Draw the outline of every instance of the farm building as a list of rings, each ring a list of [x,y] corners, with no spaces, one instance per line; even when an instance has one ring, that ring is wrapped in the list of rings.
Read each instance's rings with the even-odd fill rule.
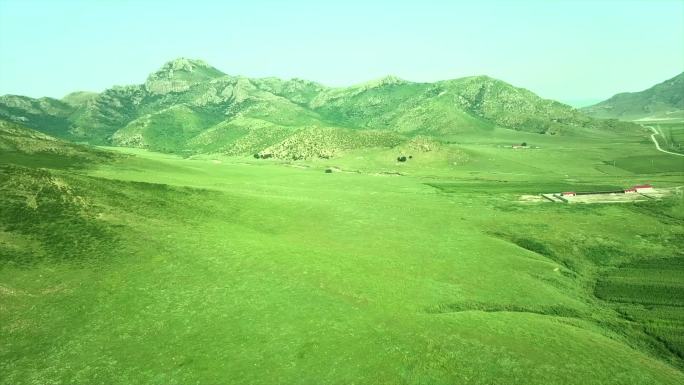
[[[541,194],[541,197],[547,201],[555,202],[576,203],[600,203],[629,202],[644,201],[648,199],[656,199],[669,194],[668,189],[660,190],[656,190],[651,184],[642,184],[625,188],[613,190],[591,191],[568,191],[557,193],[553,193]]]
[[[645,185],[637,185],[632,188],[637,192],[641,193],[648,192],[652,192],[654,189],[652,185],[648,184],[643,184]]]

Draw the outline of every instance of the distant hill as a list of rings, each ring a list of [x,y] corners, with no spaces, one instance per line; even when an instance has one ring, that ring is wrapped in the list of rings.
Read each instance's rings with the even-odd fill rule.
[[[74,107],[66,103],[56,99],[50,98],[42,98],[36,99],[24,96],[12,95],[0,96],[0,118],[15,122],[31,128],[40,130],[47,134],[55,136],[68,136],[68,131],[71,124],[68,117],[73,113]]]
[[[169,62],[150,75],[144,84],[114,87],[98,94],[78,92],[59,100],[48,98],[35,99],[9,95],[0,97],[0,117],[10,120],[64,139],[89,143],[147,148],[152,150],[185,154],[216,153],[294,158],[330,157],[351,149],[369,147],[392,147],[420,135],[441,138],[467,132],[488,132],[497,127],[550,135],[580,135],[587,130],[616,130],[616,123],[595,120],[564,104],[542,98],[529,91],[486,76],[480,76],[429,83],[415,83],[391,76],[346,88],[330,88],[314,82],[298,79],[285,80],[274,78],[253,79],[228,75],[202,61],[180,58]]]
[[[118,155],[104,151],[58,139],[35,130],[28,128],[16,123],[0,119],[0,163],[43,167],[48,166],[54,168],[68,167],[76,165],[89,164],[110,159]]]
[[[623,120],[633,120],[647,118],[684,118],[684,72],[672,78],[643,91],[617,94],[609,99],[594,105],[580,109],[587,115],[598,118],[613,118]]]
[[[70,93],[60,100],[65,103],[74,107],[78,107],[84,105],[91,100],[95,98],[98,94],[94,92],[78,91]]]

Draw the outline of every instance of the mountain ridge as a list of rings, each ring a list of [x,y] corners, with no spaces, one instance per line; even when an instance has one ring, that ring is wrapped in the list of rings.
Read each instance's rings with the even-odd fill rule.
[[[581,111],[591,116],[599,118],[611,118],[625,120],[645,119],[652,118],[659,119],[675,113],[684,117],[684,72],[673,77],[641,91],[635,92],[625,92],[619,93],[606,100],[590,106],[582,108]]]
[[[530,91],[484,75],[426,83],[407,81],[391,75],[348,87],[328,87],[319,83],[302,79],[256,78],[229,75],[200,60],[179,58],[165,63],[142,84],[112,87],[100,93],[73,93],[60,100],[50,98],[34,99],[11,95],[0,97],[0,116],[64,139],[102,145],[134,146],[164,152],[197,153],[216,152],[235,155],[262,154],[269,149],[278,148],[278,153],[294,158],[308,157],[312,154],[338,154],[344,149],[362,148],[369,145],[382,147],[382,141],[371,140],[361,131],[370,130],[387,140],[385,147],[395,146],[397,136],[406,141],[417,135],[428,135],[436,138],[498,127],[550,135],[581,135],[584,130],[614,130],[617,125],[589,118],[570,106],[540,97]],[[317,149],[313,139],[330,130],[348,130],[332,138],[344,138],[344,144],[326,141],[332,148]],[[283,150],[287,143],[296,143],[300,153]],[[300,139],[308,132],[313,134],[310,141]],[[311,149],[303,148],[301,143],[311,143]]]

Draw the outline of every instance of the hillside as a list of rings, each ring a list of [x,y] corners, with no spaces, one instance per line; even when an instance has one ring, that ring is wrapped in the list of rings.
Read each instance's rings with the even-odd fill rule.
[[[322,156],[372,146],[390,148],[417,135],[427,135],[439,140],[465,133],[488,132],[497,127],[527,132],[552,135],[581,135],[587,131],[610,133],[616,129],[615,123],[594,120],[563,104],[541,98],[529,91],[486,76],[479,76],[433,83],[417,83],[403,80],[392,76],[345,88],[333,88],[301,79],[284,80],[273,78],[254,79],[228,75],[202,61],[181,58],[169,62],[150,75],[144,84],[114,87],[98,94],[79,92],[70,94],[61,100],[6,96],[0,98],[0,116],[62,138],[94,144],[136,147],[165,152],[185,154],[216,153],[239,155],[264,154],[268,156],[299,158]],[[332,137],[344,136],[344,140],[315,141],[322,129],[327,132],[340,131]]]
[[[93,164],[103,161],[110,160],[116,156],[112,153],[95,149],[89,146],[81,145],[58,139],[16,123],[0,119],[0,163],[23,165],[35,167],[49,166],[55,168],[68,167],[76,165]]]
[[[588,115],[597,118],[612,118],[624,120],[649,119],[676,118],[684,118],[684,72],[674,77],[643,91],[618,94],[600,103],[582,109],[580,110]]]
[[[93,92],[81,91],[76,91],[71,93],[70,93],[61,99],[61,101],[74,107],[84,106],[88,102],[98,96],[98,94]]]
[[[31,128],[39,130],[49,135],[60,137],[69,137],[69,116],[76,110],[73,106],[65,102],[51,98],[44,98],[34,99],[26,96],[10,95],[0,96],[0,118],[18,123]]]

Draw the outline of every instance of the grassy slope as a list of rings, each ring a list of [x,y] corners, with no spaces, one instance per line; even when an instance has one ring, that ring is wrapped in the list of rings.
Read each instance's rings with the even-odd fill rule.
[[[674,77],[643,91],[617,94],[609,99],[592,106],[582,108],[583,112],[591,116],[599,118],[612,118],[624,120],[630,120],[646,118],[681,118],[684,108],[684,72]]]
[[[222,117],[218,114],[213,114],[195,110],[183,105],[177,105],[153,114],[146,115],[131,122],[113,135],[112,139],[115,144],[126,147],[143,146],[152,150],[171,153],[180,152],[187,147],[186,142],[196,136],[205,129],[214,125],[221,121]]]
[[[109,160],[114,157],[114,154],[97,150],[89,146],[80,145],[58,139],[16,123],[0,119],[0,148],[4,162],[18,164],[30,167],[65,167],[72,166],[76,167]]]
[[[0,96],[0,119],[8,121],[12,121],[40,131],[49,135],[64,138],[71,138],[68,129],[70,124],[69,117],[74,111],[74,107],[65,102],[50,98],[45,98],[35,99],[23,96],[11,95]]]
[[[342,158],[301,162],[203,157],[191,160],[130,149],[136,155],[94,168],[33,170],[1,151],[3,188],[9,191],[33,191],[31,183],[50,187],[32,203],[18,194],[1,194],[0,340],[1,383],[367,383],[648,384],[682,383],[684,363],[675,348],[684,316],[680,306],[660,310],[656,319],[637,302],[629,307],[593,290],[596,282],[609,282],[621,266],[668,268],[662,255],[681,256],[681,197],[662,203],[587,206],[516,203],[519,195],[590,186],[623,186],[647,181],[663,187],[684,183],[680,160],[655,151],[645,135],[625,136],[622,143],[604,138],[554,137],[494,129],[487,135],[463,134],[453,145],[420,140],[391,151],[358,150]],[[501,146],[524,141],[540,149],[515,150]],[[395,161],[398,150],[414,156],[404,164]],[[668,275],[662,283],[681,284],[681,275]],[[322,173],[330,166],[359,172]],[[641,164],[640,158],[659,159],[658,164]],[[46,221],[39,210],[52,213]]]

